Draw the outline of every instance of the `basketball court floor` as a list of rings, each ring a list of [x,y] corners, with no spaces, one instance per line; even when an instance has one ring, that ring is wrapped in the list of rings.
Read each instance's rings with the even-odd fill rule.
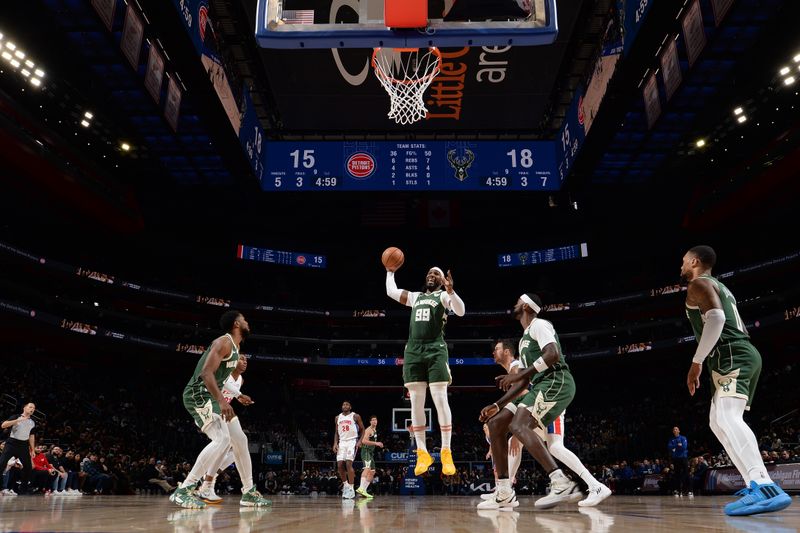
[[[796,497],[794,504],[782,512],[741,518],[725,517],[721,508],[731,497],[697,497],[693,498],[612,496],[597,508],[580,508],[574,503],[543,511],[534,511],[534,497],[522,497],[515,512],[476,511],[477,498],[436,496],[416,497],[382,496],[369,502],[362,500],[343,500],[337,497],[279,496],[273,499],[274,507],[261,510],[239,507],[237,498],[229,496],[223,504],[206,510],[185,510],[171,504],[166,497],[142,496],[83,497],[79,498],[16,497],[0,499],[0,531],[25,531],[118,532],[137,531],[187,533],[192,532],[230,532],[245,533],[265,531],[306,532],[390,532],[394,531],[438,533],[497,532],[579,532],[592,533],[665,531],[710,532],[714,531],[787,533],[800,531],[800,498]]]

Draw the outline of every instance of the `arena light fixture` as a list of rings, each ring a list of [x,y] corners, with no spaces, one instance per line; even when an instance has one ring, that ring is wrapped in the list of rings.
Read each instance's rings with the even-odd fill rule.
[[[783,66],[779,71],[780,75],[783,76],[784,76],[790,72],[790,68],[786,66]]]
[[[737,120],[739,123],[743,123],[746,122],[747,118],[745,115],[742,115],[738,116]]]
[[[784,84],[788,86],[793,84],[796,81],[794,76],[788,76],[783,80]]]
[[[743,112],[743,108],[741,107],[736,107],[733,112],[735,116],[741,115]]]
[[[793,61],[796,63],[800,63],[800,54],[798,54],[793,57]],[[2,36],[0,33],[0,37]]]
[[[695,147],[701,148],[705,146],[706,145],[706,141],[703,139],[698,139],[695,144],[697,146]]]
[[[24,67],[21,71],[21,73],[24,77],[28,77],[30,76],[30,72],[26,69]]]
[[[5,51],[0,54],[0,55],[1,55],[4,60],[10,61],[12,58],[13,57],[9,52]]]
[[[85,120],[81,120],[80,125],[86,128],[87,128],[91,125],[90,124],[87,120],[83,119]]]
[[[122,150],[126,152],[130,150],[131,148],[131,147],[128,143],[124,142],[120,146]]]
[[[16,45],[12,42],[6,42],[6,48],[7,48],[12,51],[16,49]]]
[[[41,80],[38,78],[33,77],[30,79],[30,83],[36,87],[39,87],[41,84]]]
[[[84,118],[88,120],[91,120],[93,117],[93,115],[90,111],[86,111],[84,114]]]

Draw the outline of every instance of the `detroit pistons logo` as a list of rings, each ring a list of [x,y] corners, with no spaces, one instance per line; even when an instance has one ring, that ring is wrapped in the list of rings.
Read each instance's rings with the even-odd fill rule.
[[[306,259],[305,256],[301,255],[296,258],[296,262],[300,265],[304,265],[306,263]]]
[[[376,166],[375,160],[371,154],[363,152],[358,152],[349,157],[346,163],[346,167],[349,174],[356,179],[365,179],[371,176],[375,170]]]
[[[583,98],[584,97],[580,96],[578,102],[578,121],[580,125],[584,125],[585,115],[583,108]]]
[[[201,40],[203,42],[205,41],[205,37],[206,25],[208,21],[208,7],[205,5],[200,5],[198,12],[198,29]]]

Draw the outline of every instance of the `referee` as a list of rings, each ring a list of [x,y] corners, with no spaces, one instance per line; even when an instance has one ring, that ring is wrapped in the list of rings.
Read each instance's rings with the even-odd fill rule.
[[[3,430],[10,428],[10,436],[6,442],[3,452],[0,456],[0,465],[6,465],[12,457],[16,457],[23,465],[22,481],[20,487],[20,493],[26,492],[28,483],[32,470],[31,458],[34,454],[35,444],[35,437],[32,433],[35,423],[31,418],[36,408],[32,401],[24,405],[22,414],[18,416],[13,416],[0,424]]]

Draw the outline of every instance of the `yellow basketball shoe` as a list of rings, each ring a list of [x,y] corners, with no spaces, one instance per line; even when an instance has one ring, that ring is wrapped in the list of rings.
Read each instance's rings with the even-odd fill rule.
[[[445,475],[450,476],[454,475],[457,471],[453,462],[452,453],[449,448],[442,448],[441,451],[442,473]]]
[[[428,471],[429,467],[433,464],[433,459],[430,454],[426,451],[421,449],[416,450],[417,455],[417,459],[416,466],[414,472],[416,476],[420,476]]]

